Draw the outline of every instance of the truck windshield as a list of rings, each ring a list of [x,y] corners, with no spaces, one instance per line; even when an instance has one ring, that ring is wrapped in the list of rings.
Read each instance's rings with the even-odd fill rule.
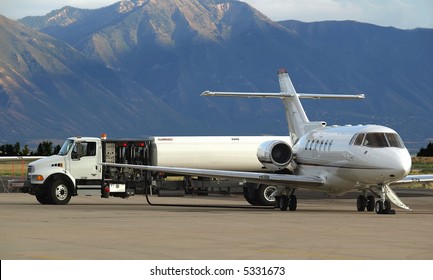
[[[69,139],[67,139],[60,150],[58,154],[58,155],[62,155],[63,156],[67,154],[73,145],[74,141]]]

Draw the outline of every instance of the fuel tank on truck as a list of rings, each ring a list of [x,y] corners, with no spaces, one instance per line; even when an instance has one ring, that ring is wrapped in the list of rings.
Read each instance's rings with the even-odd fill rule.
[[[267,141],[274,140],[284,141],[291,146],[291,140],[289,136],[211,136],[189,137],[155,137],[151,147],[152,157],[152,165],[206,169],[215,169],[241,171],[267,171],[257,157],[257,152],[261,144]]]

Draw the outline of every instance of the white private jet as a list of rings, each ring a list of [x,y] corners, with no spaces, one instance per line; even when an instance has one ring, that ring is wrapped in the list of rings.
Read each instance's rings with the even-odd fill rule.
[[[281,68],[278,72],[281,93],[273,93],[203,92],[201,96],[217,96],[279,98],[284,102],[291,143],[278,142],[266,151],[259,151],[258,155],[264,156],[260,161],[266,166],[266,158],[269,159],[269,166],[276,172],[268,173],[170,167],[102,163],[108,166],[126,167],[159,172],[235,180],[246,183],[262,184],[275,186],[272,196],[277,200],[278,207],[283,211],[288,209],[292,211],[297,210],[297,199],[293,192],[300,188],[323,192],[332,196],[338,196],[351,191],[362,191],[357,200],[357,211],[375,211],[379,214],[385,214],[396,213],[391,208],[391,203],[403,209],[410,210],[391,189],[389,185],[406,184],[416,182],[433,182],[433,175],[408,176],[411,166],[411,158],[400,137],[393,129],[378,125],[336,126],[327,126],[325,122],[310,122],[300,102],[300,98],[348,98],[363,99],[364,95],[307,94],[296,92],[286,70]],[[375,196],[380,198],[375,201]]]

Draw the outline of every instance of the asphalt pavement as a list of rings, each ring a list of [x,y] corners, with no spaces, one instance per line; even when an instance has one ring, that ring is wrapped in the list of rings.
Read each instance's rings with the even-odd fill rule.
[[[131,260],[159,260],[168,259],[183,260],[222,259],[302,260],[321,259],[343,260],[386,259],[433,259],[433,190],[418,189],[398,191],[405,203],[411,207],[412,211],[396,209],[396,215],[378,215],[373,212],[356,212],[356,200],[351,197],[342,199],[330,199],[320,195],[298,192],[298,210],[294,212],[283,212],[277,209],[250,208],[240,195],[223,196],[169,198],[150,197],[151,202],[159,204],[174,204],[178,206],[150,206],[142,195],[126,199],[114,198],[104,199],[97,197],[74,197],[68,205],[40,205],[32,195],[18,193],[0,193],[0,259],[5,260],[23,259],[38,260],[100,259]],[[220,207],[183,207],[178,204],[217,205]],[[242,208],[223,208],[223,206],[238,207]]]

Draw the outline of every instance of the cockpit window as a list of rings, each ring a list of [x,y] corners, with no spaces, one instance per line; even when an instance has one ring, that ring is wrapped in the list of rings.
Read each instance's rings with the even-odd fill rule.
[[[397,134],[391,133],[386,133],[386,136],[390,146],[393,147],[403,148],[404,147],[403,142]]]
[[[398,135],[394,133],[371,133],[363,134],[365,133],[361,133],[352,138],[354,139],[352,144],[355,145],[359,146],[376,147],[395,147],[402,148],[404,147],[403,143]]]
[[[382,133],[368,133],[364,139],[363,145],[365,146],[372,147],[388,147],[388,144],[384,134]]]
[[[360,133],[360,135],[359,133],[355,139],[353,144],[356,145],[360,146],[362,143],[365,135],[364,133]]]

